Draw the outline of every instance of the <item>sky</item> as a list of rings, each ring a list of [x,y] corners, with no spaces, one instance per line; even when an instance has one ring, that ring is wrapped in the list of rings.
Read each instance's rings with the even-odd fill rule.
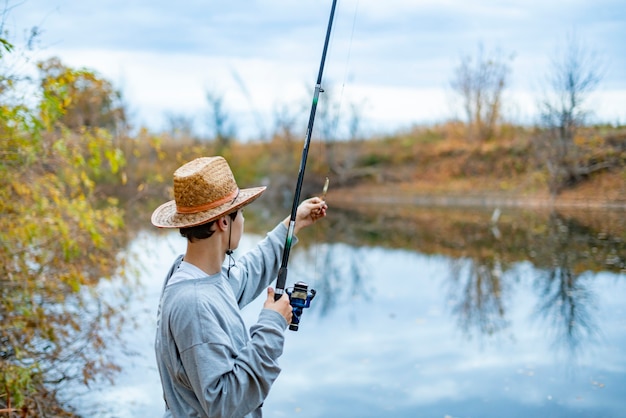
[[[222,97],[225,110],[241,139],[268,135],[275,127],[275,120],[294,118],[305,130],[319,66],[332,0],[165,1],[161,0],[0,0],[8,9],[3,28],[16,35],[36,25],[41,32],[39,47],[31,56],[32,62],[58,56],[66,66],[94,70],[122,92],[134,126],[144,126],[154,131],[167,129],[172,116],[193,119],[197,133],[210,131],[208,93]],[[346,135],[348,122],[357,119],[361,134],[396,132],[418,124],[435,124],[461,116],[458,98],[449,84],[463,56],[476,56],[480,45],[488,55],[508,57],[511,72],[503,103],[506,119],[524,124],[536,122],[536,104],[542,97],[553,58],[561,56],[572,33],[588,51],[596,55],[602,80],[587,104],[595,121],[626,124],[626,0],[504,0],[499,2],[484,0],[338,0],[322,85],[324,89],[318,110],[340,119],[335,136]]]

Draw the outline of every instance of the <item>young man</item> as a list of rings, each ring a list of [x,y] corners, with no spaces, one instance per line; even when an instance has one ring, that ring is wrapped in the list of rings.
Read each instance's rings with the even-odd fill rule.
[[[267,299],[255,325],[248,332],[239,310],[258,296],[277,276],[289,222],[288,217],[271,231],[257,246],[234,263],[230,254],[238,247],[244,228],[242,208],[260,196],[266,187],[239,189],[227,161],[220,156],[194,159],[174,172],[174,200],[161,205],[152,215],[152,223],[159,228],[179,228],[181,235],[187,238],[187,252],[177,258],[166,277],[159,306],[155,349],[166,406],[165,417],[262,417],[261,406],[280,371],[277,361],[283,350],[284,332],[291,320],[292,312],[287,293],[274,302],[274,289],[267,288]],[[326,216],[327,205],[319,197],[303,201],[298,208],[294,233]],[[231,259],[230,267],[223,266],[227,254]]]

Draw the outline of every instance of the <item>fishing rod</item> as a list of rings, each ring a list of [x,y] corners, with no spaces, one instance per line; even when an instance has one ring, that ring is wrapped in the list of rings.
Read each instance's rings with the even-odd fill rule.
[[[276,285],[275,298],[277,300],[284,294],[288,270],[287,267],[293,238],[296,219],[297,210],[299,203],[309,149],[319,96],[324,91],[321,86],[322,78],[330,37],[337,1],[333,0],[331,8],[329,20],[326,32],[323,50],[315,87],[309,119],[306,133],[295,191],[291,212],[289,225]],[[291,304],[293,308],[293,318],[289,328],[297,332],[302,309],[309,307],[311,301],[315,295],[314,289],[309,289],[305,282],[297,282],[294,286],[294,290],[288,293],[290,297]]]

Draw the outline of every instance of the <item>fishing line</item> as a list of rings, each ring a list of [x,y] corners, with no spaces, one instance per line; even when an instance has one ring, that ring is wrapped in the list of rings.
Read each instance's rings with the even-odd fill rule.
[[[352,15],[352,22],[346,59],[344,66],[344,72],[339,93],[339,97],[336,112],[337,115],[342,115],[342,110],[344,98],[344,94],[347,82],[350,68],[351,54],[357,19],[359,4],[360,0],[356,0],[354,11]],[[337,116],[337,122],[332,124],[332,130],[327,133],[331,138],[324,138],[323,142],[320,137],[318,150],[320,156],[324,155],[325,142],[329,142],[332,138],[333,141],[337,139],[337,134],[339,127],[339,116]],[[335,33],[331,37],[330,49],[333,50],[334,46]],[[326,177],[330,176],[332,167],[329,165],[326,171]],[[332,105],[329,100],[326,104]],[[330,99],[330,95],[326,97]]]
[[[324,44],[314,91],[313,97],[300,164],[288,227],[284,245],[281,263],[276,281],[275,300],[281,298],[285,293],[289,295],[290,303],[292,307],[292,319],[289,329],[295,331],[299,329],[300,317],[304,309],[308,308],[316,293],[314,289],[309,287],[305,282],[300,281],[296,282],[291,290],[285,289],[288,271],[288,263],[291,247],[293,241],[297,210],[299,206],[307,159],[314,128],[314,122],[320,95],[324,90],[321,85],[323,72],[330,41],[337,0],[332,0],[332,5],[324,39]]]
[[[352,22],[348,46],[347,55],[344,66],[344,72],[340,91],[337,111],[337,115],[341,115],[344,97],[344,93],[349,73],[351,58],[351,54],[357,19],[359,4],[359,0],[356,0],[354,11],[352,15]],[[315,272],[313,282],[317,282],[325,272],[320,269],[320,253],[321,247],[320,245],[322,233],[319,226],[316,229],[316,241],[318,245],[316,245],[314,254],[315,264],[314,268]],[[331,174],[331,168],[329,163],[327,166],[325,181],[322,193],[324,201],[327,190],[329,186],[329,181]],[[333,127],[332,138],[334,142],[337,138],[337,132],[339,123],[335,123]],[[319,156],[325,155],[324,151],[325,145],[323,141],[319,140]],[[331,36],[331,50],[333,50],[335,35]],[[324,245],[324,251],[329,251],[328,245]],[[326,138],[326,142],[332,139]],[[337,121],[339,121],[339,116],[337,116]],[[327,256],[324,260],[328,260]]]
[[[315,116],[320,94],[323,90],[321,86],[324,66],[326,59],[336,7],[337,0],[333,0],[325,36],[323,49],[316,81],[306,133],[306,138],[304,142],[296,186],[287,233],[283,250],[281,265],[279,269],[276,285],[275,297],[277,301],[285,292],[285,288],[288,271],[288,263],[294,232],[297,210],[300,202],[300,198],[311,138],[313,133]],[[295,303],[302,305],[306,304],[306,308],[314,295],[312,288],[310,298],[306,292],[306,284],[302,283],[305,287],[305,292],[297,291],[297,298],[290,294],[290,300],[293,307],[294,305],[294,319],[292,319],[292,326],[295,320],[296,330],[299,320],[299,316],[295,315],[296,311]],[[302,298],[303,294],[307,299]]]
[[[341,115],[341,110],[346,82],[348,78],[348,71],[350,67],[351,53],[356,24],[359,2],[359,0],[356,0],[355,5],[355,9],[353,15],[351,31],[349,42],[347,55],[344,70],[344,74],[342,82],[342,87],[340,93],[339,107],[338,111]]]

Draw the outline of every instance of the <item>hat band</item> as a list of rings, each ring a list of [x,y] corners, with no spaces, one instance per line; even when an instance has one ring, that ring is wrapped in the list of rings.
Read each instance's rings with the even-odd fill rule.
[[[230,201],[234,201],[237,197],[239,193],[239,189],[237,187],[233,192],[226,196],[216,201],[210,202],[203,205],[188,207],[176,205],[176,212],[183,214],[191,214],[201,212],[215,208],[229,202]]]

